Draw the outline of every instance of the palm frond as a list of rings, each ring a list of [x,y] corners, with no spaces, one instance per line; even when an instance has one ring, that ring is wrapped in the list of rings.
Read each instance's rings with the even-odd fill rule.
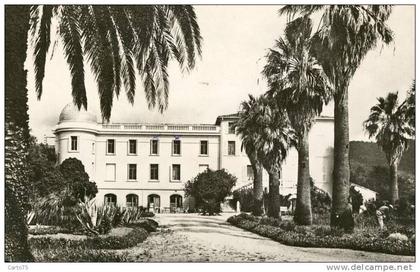
[[[39,23],[35,20],[34,25],[37,25],[38,32],[36,36],[37,38],[35,42],[34,55],[35,85],[37,94],[37,98],[40,99],[42,95],[43,89],[43,80],[45,75],[45,71],[46,57],[50,44],[51,26],[51,21],[53,14],[53,6],[49,5],[42,5],[42,13]]]
[[[70,69],[72,81],[72,94],[74,102],[80,110],[82,105],[87,110],[87,101],[85,84],[84,79],[84,73],[83,52],[79,22],[80,18],[80,10],[73,6],[66,6],[62,12],[62,19],[59,26],[59,33],[63,42],[64,52]]]

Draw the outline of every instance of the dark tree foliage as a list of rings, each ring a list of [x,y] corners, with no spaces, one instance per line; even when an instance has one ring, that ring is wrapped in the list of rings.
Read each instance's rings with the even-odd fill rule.
[[[16,262],[32,261],[33,257],[30,252],[27,241],[27,229],[25,217],[28,206],[28,184],[27,151],[29,135],[27,107],[26,71],[24,65],[26,57],[28,31],[29,27],[29,7],[24,5],[16,6],[5,6],[5,100],[5,193],[5,261]]]
[[[331,207],[331,198],[329,194],[321,189],[315,186],[312,177],[311,180],[311,200],[313,212],[319,214],[323,214],[329,212],[329,211]]]
[[[353,213],[358,213],[360,209],[360,206],[363,205],[363,197],[361,193],[356,190],[354,186],[351,186],[350,189],[350,196],[352,205],[352,209]]]
[[[75,158],[68,158],[62,162],[62,163],[58,168],[63,177],[64,177],[65,183],[71,194],[72,201],[77,201],[79,200],[83,202],[94,197],[98,191],[96,184],[94,182],[90,182],[88,174],[86,173],[82,162]]]
[[[378,193],[378,200],[382,201],[385,200],[389,200],[390,196],[389,197],[390,176],[388,167],[384,166],[379,166],[369,167],[369,166],[356,163],[351,163],[351,182],[365,187],[375,191]],[[415,202],[415,180],[413,175],[399,173],[398,180],[399,180],[400,198],[405,200],[412,204],[416,203]]]
[[[241,212],[252,212],[254,209],[254,192],[253,188],[246,188],[248,189],[236,190],[233,193],[233,201],[235,204],[238,200],[239,201],[241,210]]]
[[[349,149],[350,165],[351,169],[355,165],[364,165],[369,167],[380,166],[387,166],[386,158],[384,153],[377,144],[373,142],[351,141]],[[399,171],[414,175],[415,169],[415,141],[410,139],[409,148],[404,153],[401,159],[399,166]]]
[[[65,183],[64,179],[60,171],[56,167],[56,157],[54,147],[42,144],[37,144],[35,138],[31,137],[29,148],[28,162],[30,187],[30,202],[33,203],[38,198],[47,196],[51,193],[61,190]]]
[[[201,209],[204,214],[213,215],[220,212],[220,205],[226,197],[232,193],[232,189],[236,183],[237,178],[229,173],[224,169],[214,171],[209,169],[199,174],[194,178],[185,184],[185,192],[186,196],[191,196],[195,198],[197,208]]]

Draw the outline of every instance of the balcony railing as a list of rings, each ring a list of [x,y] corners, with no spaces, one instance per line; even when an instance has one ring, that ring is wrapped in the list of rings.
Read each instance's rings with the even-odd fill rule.
[[[205,124],[190,124],[192,125],[186,124],[147,124],[125,123],[119,123],[117,124],[102,124],[102,129],[113,130],[127,130],[150,131],[169,131],[173,132],[180,131],[208,132],[219,132],[219,127],[215,125]]]

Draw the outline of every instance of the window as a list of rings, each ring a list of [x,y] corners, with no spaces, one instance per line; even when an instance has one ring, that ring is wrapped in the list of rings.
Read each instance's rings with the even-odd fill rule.
[[[115,140],[113,139],[108,139],[107,142],[107,154],[115,154]]]
[[[172,154],[175,155],[181,155],[181,141],[179,140],[174,140],[172,146]]]
[[[78,151],[78,137],[76,136],[71,136],[71,146],[70,150],[73,151]]]
[[[181,165],[179,164],[173,164],[172,167],[172,180],[175,181],[180,181],[181,171]]]
[[[129,140],[129,154],[133,155],[137,154],[137,140]]]
[[[158,143],[159,143],[157,139],[153,139],[152,141],[151,139],[150,146],[150,154],[153,155],[158,155]]]
[[[135,164],[128,164],[128,180],[136,180],[137,178],[137,165]]]
[[[253,180],[254,176],[253,178],[253,170],[251,165],[247,165],[247,179],[249,180]]]
[[[106,176],[105,181],[115,181],[116,179],[116,164],[106,164]]]
[[[205,171],[209,168],[209,165],[207,164],[199,164],[199,173],[201,173]]]
[[[208,155],[208,141],[200,141],[200,155]]]
[[[228,141],[228,155],[235,155],[235,141]]]
[[[228,133],[231,134],[235,134],[235,123],[233,122],[229,122],[228,125]]]
[[[104,197],[104,204],[107,205],[112,206],[116,206],[117,200],[117,199],[116,195],[112,194],[106,194]]]
[[[137,207],[138,205],[138,196],[135,194],[128,194],[126,197],[126,206],[129,207]]]
[[[91,149],[92,154],[95,154],[95,143],[92,143],[92,151]]]
[[[150,164],[150,180],[159,180],[159,165],[157,164]]]

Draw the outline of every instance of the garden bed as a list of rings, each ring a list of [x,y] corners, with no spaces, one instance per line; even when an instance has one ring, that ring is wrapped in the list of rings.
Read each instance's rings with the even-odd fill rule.
[[[264,218],[256,217],[246,214],[229,217],[227,221],[233,225],[290,246],[312,247],[333,248],[340,248],[392,254],[415,256],[415,240],[391,239],[396,236],[391,236],[385,235],[381,232],[364,229],[355,229],[355,233],[347,234],[341,231],[333,229],[326,225],[304,226],[297,226],[291,221],[282,221],[270,218]]]
[[[47,234],[29,235],[29,245],[36,260],[40,262],[121,262],[126,260],[126,253],[115,251],[122,249],[131,248],[142,242],[148,237],[148,233],[153,229],[147,228],[147,224],[143,223],[138,225],[133,225],[129,227],[119,227],[112,229],[107,235],[90,236],[65,233],[61,233]]]

